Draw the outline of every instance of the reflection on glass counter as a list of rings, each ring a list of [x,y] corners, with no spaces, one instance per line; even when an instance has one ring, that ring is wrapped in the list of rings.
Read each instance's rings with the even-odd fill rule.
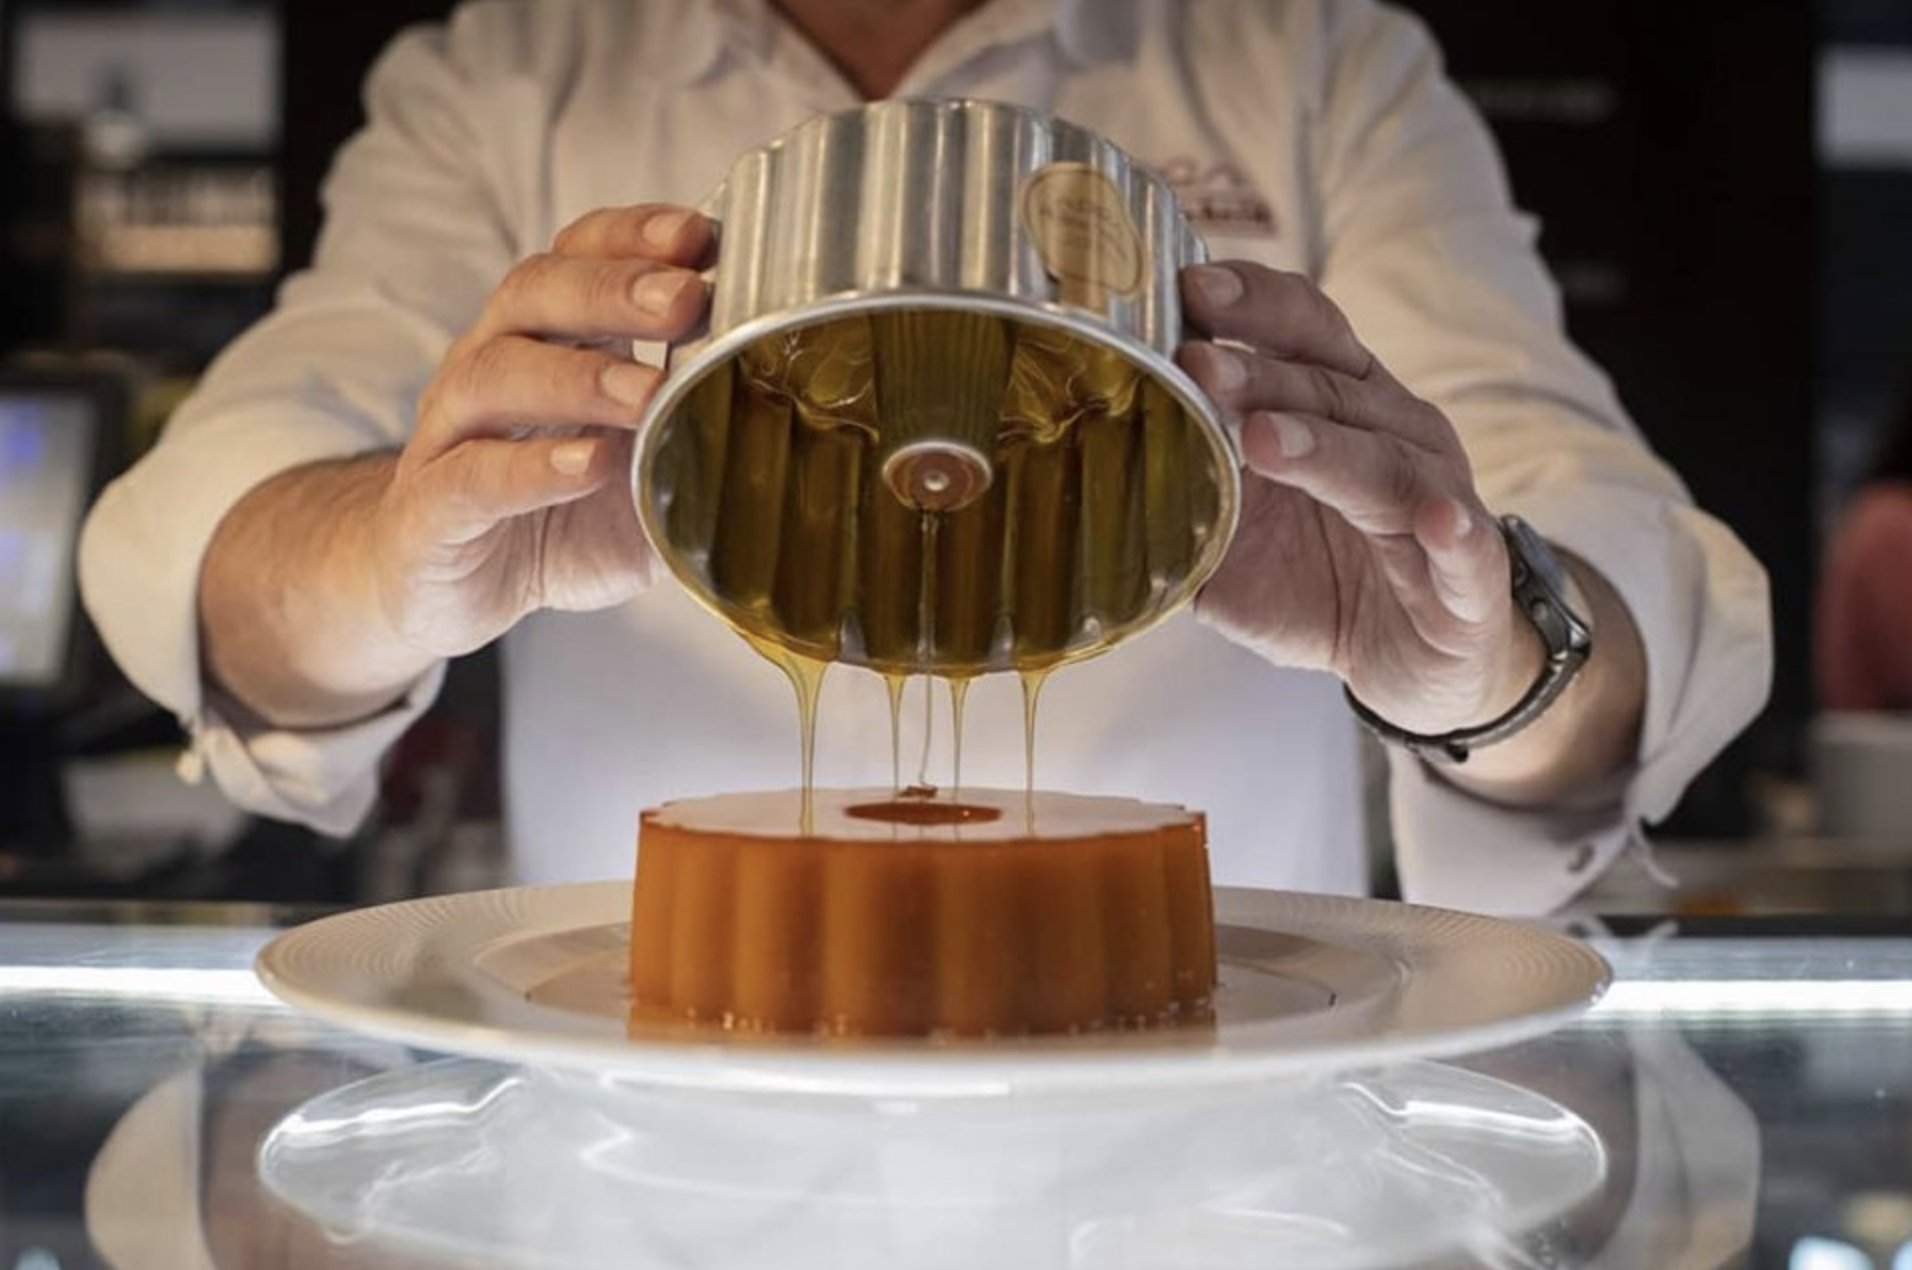
[[[856,1265],[1416,1267],[1893,1267],[1912,1222],[1912,939],[1695,936],[1666,926],[1639,938],[1599,940],[1617,975],[1612,991],[1581,1021],[1534,1042],[1442,1063],[1410,1062],[1227,1091],[950,1105],[662,1094],[431,1053],[336,1031],[281,1009],[253,977],[249,962],[282,914],[13,906],[0,932],[0,1267],[417,1266],[464,1264],[683,1267]]]
[[[1606,1159],[1589,1125],[1548,1098],[1453,1066],[1413,1063],[1320,1081],[1281,1082],[1234,1095],[943,1106],[698,1096],[579,1084],[544,1073],[456,1059],[403,1067],[310,1100],[267,1135],[259,1158],[264,1188],[304,1215],[363,1241],[434,1250],[448,1259],[575,1267],[704,1266],[972,1265],[985,1258],[1014,1265],[1102,1267],[1253,1262],[1295,1268],[1418,1264],[1453,1247],[1498,1246],[1503,1231],[1539,1225],[1585,1198],[1601,1183]],[[101,1156],[93,1186],[109,1164],[133,1178],[138,1168]]]

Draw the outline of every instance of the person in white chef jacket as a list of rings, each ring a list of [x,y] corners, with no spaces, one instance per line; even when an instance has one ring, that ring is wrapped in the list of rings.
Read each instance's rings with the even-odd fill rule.
[[[1543,642],[1512,600],[1510,553],[1495,518],[1518,513],[1569,562],[1573,607],[1593,625],[1593,657],[1547,709],[1456,765],[1392,747],[1392,815],[1407,896],[1482,911],[1557,909],[1630,845],[1765,700],[1772,661],[1764,573],[1637,437],[1606,379],[1564,339],[1558,302],[1481,123],[1442,74],[1437,49],[1419,22],[1369,0],[624,0],[476,0],[394,42],[369,79],[367,127],[337,157],[315,265],[287,283],[276,310],[226,352],[150,454],[106,492],[85,528],[81,582],[100,631],[129,676],[191,729],[187,772],[207,771],[245,807],[344,833],[369,810],[379,756],[434,697],[445,659],[504,638],[507,812],[517,874],[528,881],[628,875],[637,810],[675,796],[794,783],[798,762],[789,685],[654,567],[632,512],[626,476],[631,430],[660,375],[616,350],[684,333],[701,315],[709,225],[691,212],[739,154],[817,113],[888,95],[1018,101],[1091,126],[1173,180],[1218,263],[1183,275],[1192,337],[1181,362],[1242,428],[1248,511],[1226,562],[1195,605],[1152,634],[1054,678],[1044,695],[1038,783],[1178,802],[1207,810],[1218,882],[1348,892],[1364,887],[1356,733],[1343,685],[1395,734],[1468,734],[1512,711],[1542,674]],[[825,685],[818,778],[829,785],[890,780],[887,698],[874,675],[839,670]],[[1014,682],[995,676],[972,693],[963,769],[970,784],[1019,784],[1023,749]]]

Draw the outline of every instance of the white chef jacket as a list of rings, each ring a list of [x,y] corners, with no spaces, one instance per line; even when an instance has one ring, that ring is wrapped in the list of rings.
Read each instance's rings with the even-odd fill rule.
[[[1436,48],[1414,18],[1364,0],[992,0],[947,31],[916,63],[897,93],[1017,101],[1093,127],[1172,179],[1217,258],[1248,258],[1316,277],[1392,371],[1454,419],[1489,507],[1520,514],[1604,573],[1629,605],[1645,641],[1651,683],[1639,764],[1624,783],[1543,815],[1492,809],[1396,755],[1392,803],[1401,876],[1410,898],[1488,911],[1544,911],[1565,902],[1656,817],[1765,700],[1771,662],[1765,576],[1729,531],[1693,508],[1679,481],[1640,444],[1606,379],[1563,339],[1559,303],[1481,123],[1442,75]],[[696,204],[720,183],[734,157],[817,113],[857,104],[849,84],[761,0],[478,0],[395,41],[368,80],[368,127],[341,152],[326,188],[328,218],[313,268],[287,282],[276,310],[221,357],[155,449],[101,498],[82,541],[82,586],[102,635],[133,681],[184,719],[194,738],[191,759],[248,808],[346,832],[371,805],[379,756],[437,691],[435,673],[379,717],[331,730],[264,727],[205,689],[197,648],[195,590],[204,550],[223,513],[251,487],[289,465],[403,443],[434,367],[512,264],[587,210],[650,200]],[[669,797],[795,783],[799,766],[790,686],[668,580],[611,612],[533,615],[504,639],[506,804],[516,869],[528,881],[629,875],[637,811]],[[1041,715],[1039,784],[1173,801],[1207,810],[1218,882],[1359,892],[1365,873],[1354,729],[1331,677],[1273,667],[1183,613],[1150,635],[1052,678]],[[825,685],[817,772],[823,783],[883,785],[891,779],[887,698],[874,675],[839,668]],[[1021,717],[1013,681],[997,675],[970,694],[963,779],[1012,786],[1022,779]],[[920,710],[905,729],[904,753],[919,745]],[[948,773],[946,733],[932,775]]]

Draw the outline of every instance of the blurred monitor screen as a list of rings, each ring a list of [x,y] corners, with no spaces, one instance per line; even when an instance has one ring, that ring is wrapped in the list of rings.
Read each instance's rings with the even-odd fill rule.
[[[72,628],[77,618],[75,551],[79,527],[90,494],[100,427],[95,397],[51,388],[0,387],[0,689],[53,689],[67,674]]]

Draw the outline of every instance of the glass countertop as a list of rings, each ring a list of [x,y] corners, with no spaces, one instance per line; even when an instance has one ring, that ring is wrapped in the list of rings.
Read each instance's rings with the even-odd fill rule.
[[[1583,930],[1616,969],[1615,985],[1587,1017],[1545,1038],[1499,1051],[1140,1104],[978,1108],[816,1105],[610,1090],[347,1034],[284,1009],[254,980],[250,961],[266,939],[304,914],[244,906],[0,904],[0,1270],[524,1265],[712,1270],[762,1266],[1096,1268],[1611,1267],[1628,1270],[1739,1266],[1824,1270],[1912,1268],[1912,934],[1892,923],[1614,923]]]

